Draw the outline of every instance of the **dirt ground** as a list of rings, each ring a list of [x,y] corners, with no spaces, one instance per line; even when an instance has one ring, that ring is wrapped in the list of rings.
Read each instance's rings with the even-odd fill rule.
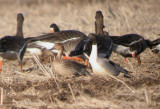
[[[4,60],[3,69],[0,76],[1,96],[3,88],[3,101],[4,105],[0,105],[0,108],[9,109],[60,109],[137,109],[160,109],[160,57],[152,53],[150,49],[146,49],[141,55],[142,64],[138,67],[136,59],[129,58],[129,63],[126,64],[123,57],[117,54],[113,53],[110,59],[119,64],[133,75],[133,78],[116,77],[125,83],[123,83],[110,77],[93,76],[89,77],[77,77],[67,78],[56,76],[51,69],[51,63],[42,64],[36,61],[37,59],[26,52],[23,62],[23,72],[21,72],[17,61],[12,61]],[[0,4],[0,37],[7,35],[14,35],[16,32],[16,21],[17,13],[23,13],[25,18],[23,29],[24,35],[26,37],[30,37],[39,35],[49,32],[49,27],[51,23],[55,23],[59,26],[61,30],[78,30],[83,32],[86,34],[94,32],[95,11],[100,10],[103,12],[104,18],[105,30],[109,32],[110,35],[122,35],[132,33],[136,33],[141,35],[147,39],[153,40],[160,37],[158,34],[160,34],[160,0],[114,0],[88,1],[80,0],[67,2],[62,0],[59,2],[40,2],[32,4],[28,4],[17,2],[9,4]]]

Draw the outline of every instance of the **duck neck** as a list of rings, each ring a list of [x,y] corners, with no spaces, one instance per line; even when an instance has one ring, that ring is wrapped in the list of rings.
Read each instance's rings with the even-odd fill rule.
[[[22,30],[23,24],[23,20],[21,20],[17,22],[17,31],[16,36],[21,37],[23,37],[23,28]]]
[[[97,58],[97,44],[93,45],[92,44],[92,48],[90,56],[89,61],[94,61],[95,62]]]

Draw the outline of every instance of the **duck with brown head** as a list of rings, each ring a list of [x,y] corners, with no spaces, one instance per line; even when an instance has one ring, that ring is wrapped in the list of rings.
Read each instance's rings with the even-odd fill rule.
[[[22,61],[27,45],[27,44],[24,39],[23,34],[23,29],[22,31],[23,23],[24,19],[23,14],[19,13],[17,16],[17,32],[15,36],[4,36],[4,37],[0,39],[0,55],[2,58],[3,60],[3,58],[7,59],[12,60],[18,59],[19,65],[20,63],[21,70],[22,72]],[[0,70],[1,68],[3,66],[0,66]]]
[[[124,73],[124,76],[127,77],[131,77],[131,75],[129,75],[127,70],[124,69],[112,61],[106,58],[102,58],[98,56],[97,48],[97,44],[96,35],[94,34],[89,34],[88,37],[89,35],[91,42],[92,40],[92,49],[89,59],[89,63],[91,64],[92,70],[94,74],[103,75],[108,75],[117,76],[121,73],[120,72]]]
[[[84,65],[71,60],[64,60],[60,59],[62,58],[62,55],[64,50],[64,46],[62,44],[58,43],[56,43],[54,47],[55,48],[53,48],[50,50],[54,49],[58,50],[58,52],[57,57],[53,60],[52,67],[54,72],[62,76],[68,76],[66,77],[71,76],[78,76],[85,75],[83,76],[87,75],[91,75],[90,74],[86,69],[86,66]]]

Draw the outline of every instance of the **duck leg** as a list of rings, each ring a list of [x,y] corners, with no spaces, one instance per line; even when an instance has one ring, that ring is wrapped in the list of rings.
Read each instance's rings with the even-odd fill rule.
[[[87,60],[85,60],[84,65],[88,66],[89,68],[89,64]]]
[[[64,56],[63,55],[62,60],[66,60],[66,56]]]
[[[137,58],[137,61],[138,65],[142,65],[141,64],[140,56],[135,57]]]
[[[128,65],[128,60],[129,59],[125,58],[125,61]]]
[[[84,64],[85,66],[89,67],[89,64],[87,60],[83,61],[85,60],[82,59],[78,57],[74,57],[64,56],[63,55],[62,60],[74,60],[78,62],[80,62],[84,61]]]
[[[0,61],[0,72],[2,72],[2,61]]]
[[[84,60],[78,57],[75,57],[63,56],[63,58],[61,59],[66,60],[71,60],[80,61],[80,62]]]
[[[18,64],[20,65],[21,72],[23,72],[22,67],[22,63]]]
[[[50,29],[50,33],[54,33],[53,29],[51,27]]]

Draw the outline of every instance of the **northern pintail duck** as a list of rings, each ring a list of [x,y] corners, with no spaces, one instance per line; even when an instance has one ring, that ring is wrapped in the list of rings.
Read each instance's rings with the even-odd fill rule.
[[[160,38],[157,39],[152,41],[151,40],[151,44],[150,49],[151,49],[153,53],[158,54],[160,57]]]
[[[50,25],[50,33],[59,32],[60,30],[58,26],[56,26],[58,25],[54,23]]]
[[[62,44],[58,43],[56,44],[55,44],[54,48],[51,49],[57,49],[58,51],[57,57],[53,60],[52,66],[53,70],[54,71],[58,74],[62,76],[71,76],[76,75],[74,76],[86,75],[90,75],[90,73],[86,70],[86,66],[71,60],[62,60],[62,58],[61,60],[64,49],[64,46]]]
[[[125,34],[127,35],[119,36],[110,36],[110,37],[113,41],[114,45],[113,43],[113,51],[123,56],[124,57],[125,57],[127,63],[127,57],[133,57],[137,58],[137,61],[140,66],[141,62],[140,57],[139,55],[148,47],[150,47],[150,40],[148,40],[144,39],[141,35],[135,34]]]
[[[17,16],[17,32],[15,36],[4,36],[4,37],[0,39],[0,56],[5,59],[13,60],[18,59],[19,65],[20,63],[21,70],[22,72],[22,61],[26,48],[27,45],[24,39],[23,35],[22,26],[23,28],[23,23],[24,19],[23,14],[19,13]]]
[[[112,61],[106,58],[99,57],[98,54],[98,49],[96,35],[92,34],[87,35],[89,36],[91,41],[92,41],[92,49],[91,53],[89,57],[89,62],[92,68],[93,73],[95,74],[104,75],[108,75],[117,76],[121,73],[120,72],[124,73],[124,76],[127,77],[131,77],[131,75],[129,75],[127,70],[124,69]]]

